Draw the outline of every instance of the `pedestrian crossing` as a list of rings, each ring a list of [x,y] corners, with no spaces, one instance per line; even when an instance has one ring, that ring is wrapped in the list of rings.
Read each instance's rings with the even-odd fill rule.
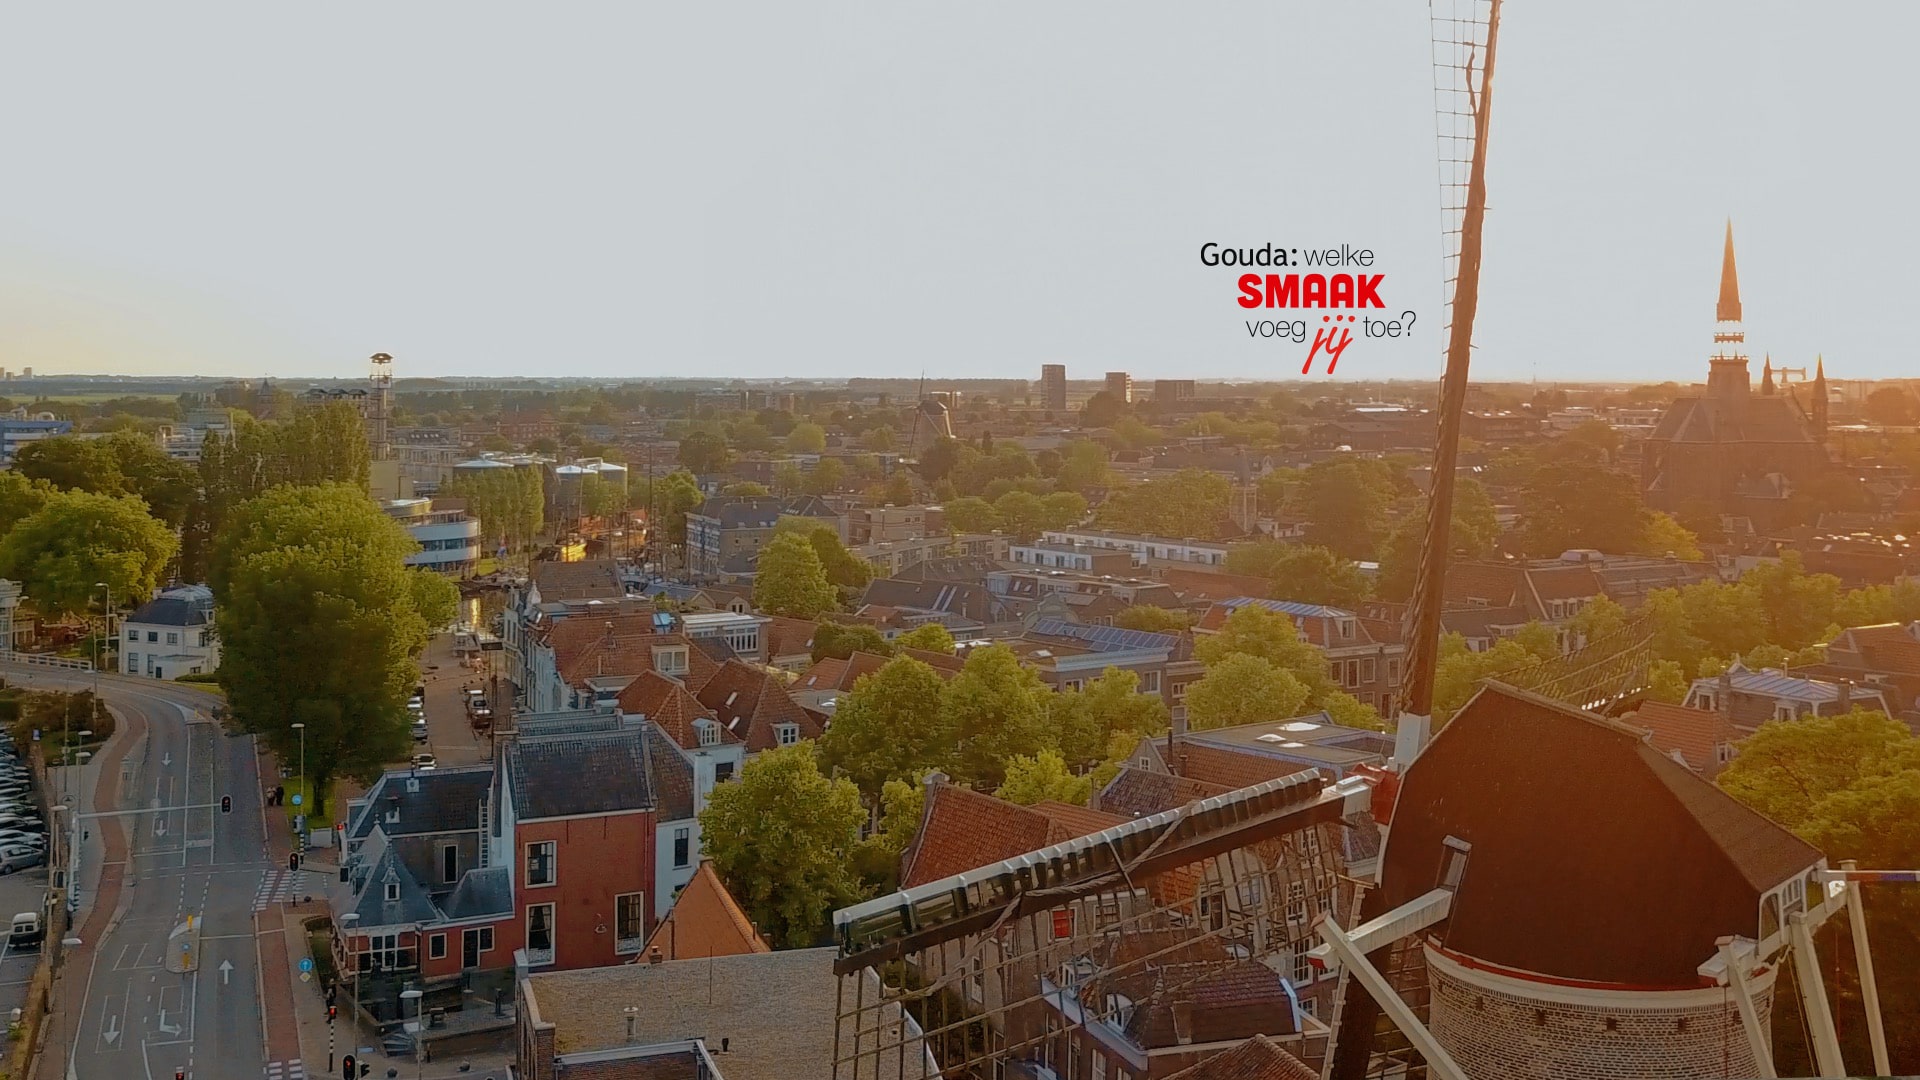
[[[265,872],[257,889],[252,908],[256,913],[276,904],[283,904],[292,902],[302,895],[318,895],[325,876],[307,871],[295,871],[279,869]]]
[[[292,1061],[274,1061],[266,1063],[264,1067],[264,1080],[305,1080],[307,1076],[303,1061],[296,1060]]]

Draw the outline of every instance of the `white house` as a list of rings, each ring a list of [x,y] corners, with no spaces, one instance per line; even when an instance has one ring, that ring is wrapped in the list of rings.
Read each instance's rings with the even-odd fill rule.
[[[165,590],[123,619],[120,670],[127,675],[142,675],[159,679],[174,679],[186,674],[214,672],[220,664],[220,647],[213,623],[213,594],[206,585],[188,585]]]

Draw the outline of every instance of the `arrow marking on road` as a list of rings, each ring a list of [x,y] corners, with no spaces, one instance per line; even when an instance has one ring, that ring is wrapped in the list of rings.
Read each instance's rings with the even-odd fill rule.
[[[158,1029],[162,1034],[169,1035],[179,1035],[183,1029],[177,1025],[169,1026],[166,1021],[166,1011],[162,1008],[159,1012],[159,1018]]]
[[[114,1043],[122,1033],[117,1026],[117,1015],[109,1015],[106,1028],[102,1034],[102,1038],[110,1045]]]
[[[219,971],[221,975],[222,986],[229,985],[231,972],[234,968],[230,960],[223,960],[219,967]]]
[[[170,767],[171,763],[171,757],[170,752],[163,753],[163,759],[162,763],[163,767]]]

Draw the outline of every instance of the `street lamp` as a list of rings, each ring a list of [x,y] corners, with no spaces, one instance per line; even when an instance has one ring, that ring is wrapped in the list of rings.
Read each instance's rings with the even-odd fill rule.
[[[296,795],[301,811],[296,817],[296,823],[303,831],[305,817],[309,809],[307,795],[307,783],[304,764],[305,754],[305,734],[306,724],[302,722],[295,722],[290,726],[300,733],[300,749],[299,764],[300,790]]]
[[[414,1048],[416,1063],[416,1077],[420,1076],[424,1059],[424,1039],[425,1027],[423,1017],[423,990],[412,988],[401,992],[402,1001],[409,1000],[415,1001],[416,1017]],[[404,1016],[404,1004],[402,1010]]]
[[[338,921],[343,925],[346,938],[348,954],[355,958],[352,966],[353,982],[353,1008],[351,1018],[356,1054],[360,1045],[359,1014],[361,973],[357,953],[353,948],[354,942],[353,931],[361,917],[357,912],[346,912],[339,916]],[[342,856],[344,866],[344,852]]]

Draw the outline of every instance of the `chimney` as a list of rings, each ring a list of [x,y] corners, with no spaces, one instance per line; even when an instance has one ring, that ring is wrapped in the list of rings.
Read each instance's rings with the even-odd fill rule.
[[[1731,670],[1721,672],[1718,683],[1717,710],[1723,718],[1730,722],[1732,718],[1731,700],[1733,689]]]
[[[1837,682],[1837,694],[1835,715],[1844,715],[1852,710],[1852,684],[1849,678],[1839,678]]]
[[[664,958],[662,950],[657,945],[651,947],[648,952],[648,961],[650,965],[658,965],[664,962]]]

